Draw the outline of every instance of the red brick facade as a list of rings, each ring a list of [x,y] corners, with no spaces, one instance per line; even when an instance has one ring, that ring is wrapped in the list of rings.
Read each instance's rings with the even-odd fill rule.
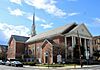
[[[8,60],[13,59],[22,59],[23,61],[23,57],[25,53],[25,50],[26,46],[24,42],[23,41],[19,41],[15,39],[14,37],[16,37],[16,36],[11,36],[11,37],[8,44],[10,44],[8,46],[7,59],[10,59]],[[19,38],[19,36],[17,36],[17,38],[18,40]]]
[[[63,48],[64,46],[61,46],[63,42],[64,43],[64,37],[63,36],[56,36],[52,38],[51,39],[54,43],[57,44],[57,46],[54,45],[50,42],[49,41],[45,41],[46,40],[38,41],[38,42],[31,43],[26,45],[28,45],[28,50],[31,50],[33,53],[32,54],[34,54],[34,56],[36,56],[37,59],[40,58],[42,63],[47,63],[49,61],[50,64],[52,64],[54,61],[55,63],[58,61],[56,59],[57,59],[58,50],[57,50],[59,46],[60,54],[62,53],[61,48]],[[50,55],[47,57],[45,56],[46,52]],[[33,49],[34,49],[34,52],[33,52]],[[48,59],[46,60],[46,59]],[[47,61],[47,60],[49,60]],[[36,47],[36,48],[35,48]],[[39,49],[38,48],[39,48]],[[41,55],[42,55],[42,56]]]
[[[10,59],[12,59],[21,58],[24,53],[25,49],[25,44],[23,43],[17,42],[13,39],[12,39],[9,45],[8,51],[7,55],[8,54],[7,58]]]
[[[15,59],[15,46],[14,48],[15,44],[15,40],[13,39],[11,39],[11,41],[8,46],[7,59]]]
[[[18,57],[22,57],[23,53],[24,55],[25,48],[25,44],[24,43],[16,42],[16,59]]]

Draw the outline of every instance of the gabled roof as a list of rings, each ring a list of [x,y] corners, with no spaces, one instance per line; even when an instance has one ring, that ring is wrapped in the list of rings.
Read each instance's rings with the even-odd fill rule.
[[[25,42],[27,43],[31,43],[35,41],[41,40],[47,38],[57,35],[61,34],[67,30],[68,33],[68,31],[71,26],[76,26],[78,24],[74,23],[71,23],[73,24],[68,24],[64,26],[59,27],[55,29],[47,31],[48,32],[44,32],[33,37],[31,37]]]
[[[88,37],[92,37],[92,35],[84,24],[79,24],[79,25],[72,29],[68,34],[72,34],[77,35],[77,30],[79,32],[80,36]]]
[[[54,41],[49,39],[45,39],[42,45],[42,47],[44,47],[43,44],[44,46],[45,42],[47,42],[51,45],[57,47],[59,47],[59,45],[54,42]]]
[[[14,38],[15,41],[18,42],[24,43],[30,38],[28,37],[16,35],[12,35],[8,43],[10,43],[10,41]]]

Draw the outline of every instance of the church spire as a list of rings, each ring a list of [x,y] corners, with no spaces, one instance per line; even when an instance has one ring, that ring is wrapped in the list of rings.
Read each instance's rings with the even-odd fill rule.
[[[33,21],[32,28],[31,37],[35,36],[36,35],[35,26],[35,13],[34,11],[33,17]]]

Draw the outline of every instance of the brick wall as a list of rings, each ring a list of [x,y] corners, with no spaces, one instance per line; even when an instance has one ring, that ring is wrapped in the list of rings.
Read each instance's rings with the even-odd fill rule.
[[[13,38],[10,43],[9,43],[7,55],[7,59],[15,59],[15,40]]]
[[[16,45],[16,59],[18,57],[22,57],[23,53],[24,55],[25,49],[25,44],[23,43],[17,42]]]
[[[44,46],[46,47],[43,47],[42,52],[42,63],[46,63],[46,57],[44,53],[48,52],[49,56],[48,54],[47,63],[48,61],[50,65],[51,64],[53,63],[52,59],[53,61],[52,49],[52,45],[50,45],[50,44],[46,42]]]
[[[36,46],[38,48],[38,47],[41,47],[42,45],[45,47],[42,47],[42,56],[41,57],[42,57],[42,63],[45,63],[45,56],[44,53],[49,49],[51,49],[51,50],[49,51],[50,56],[49,56],[49,63],[51,64],[52,63],[53,63],[52,60],[56,59],[57,56],[57,51],[56,51],[56,54],[55,57],[53,57],[52,53],[54,53],[52,52],[52,45],[49,44],[48,42],[47,43],[45,42],[45,44],[43,45],[43,43],[44,41],[38,41],[39,42],[31,43],[31,44],[28,44],[28,49],[31,49],[32,51],[33,47],[35,47]],[[61,47],[63,47],[63,46],[61,46],[61,43],[64,43],[64,37],[63,36],[55,36],[55,37],[51,38],[54,42],[60,46],[60,49],[61,49]],[[36,48],[36,57],[40,58],[39,54]],[[35,51],[34,51],[34,55],[35,55]],[[56,47],[54,47],[56,49]],[[54,58],[54,59],[51,58]],[[55,61],[56,62],[56,60]],[[35,49],[35,48],[34,48]],[[40,52],[40,51],[39,51]],[[62,52],[61,52],[62,53]]]
[[[8,49],[7,55],[7,59],[15,59],[20,57],[20,59],[25,52],[25,46],[27,46],[23,43],[17,42],[13,39],[12,39],[9,44]]]

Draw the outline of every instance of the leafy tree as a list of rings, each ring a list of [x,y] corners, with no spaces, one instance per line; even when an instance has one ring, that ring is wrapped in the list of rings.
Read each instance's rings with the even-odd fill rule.
[[[2,58],[2,53],[0,53],[0,61]]]
[[[75,45],[74,50],[74,58],[77,59],[78,58],[79,59],[80,58],[79,49],[79,45]],[[85,50],[84,46],[80,46],[80,51],[82,56],[83,54],[83,58],[85,58]]]
[[[96,50],[98,51],[94,51],[93,55],[97,58],[96,59],[97,61],[100,56],[100,51]]]

